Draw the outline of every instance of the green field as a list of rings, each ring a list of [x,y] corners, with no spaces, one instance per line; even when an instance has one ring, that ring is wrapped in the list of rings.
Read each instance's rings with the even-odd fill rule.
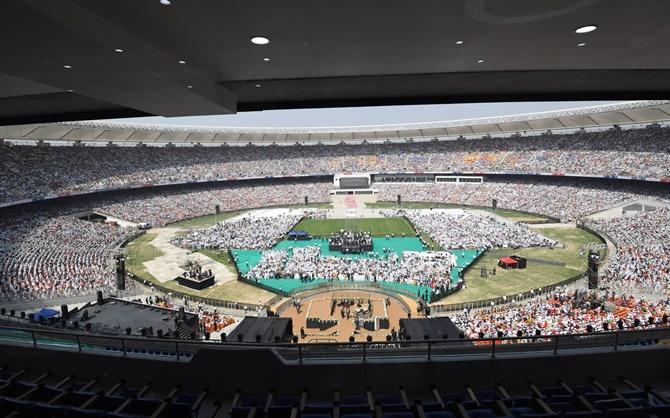
[[[431,208],[454,209],[472,209],[488,211],[511,220],[519,222],[536,223],[543,223],[552,221],[549,217],[525,212],[507,209],[497,209],[494,211],[492,207],[462,205],[458,204],[446,203],[418,202],[405,202],[398,206],[396,202],[388,201],[382,201],[374,203],[366,203],[366,207],[375,208],[388,208],[411,209],[427,209]]]
[[[207,249],[201,249],[197,251],[209,257],[226,266],[231,270],[236,271],[236,265],[232,259],[229,255],[228,251]]]
[[[504,249],[498,249],[490,250],[476,262],[472,266],[465,276],[466,288],[444,299],[441,303],[461,303],[487,299],[507,295],[513,295],[559,282],[586,270],[586,256],[580,256],[580,251],[586,243],[600,243],[599,238],[589,232],[575,228],[556,227],[558,228],[540,228],[535,231],[565,244],[565,248],[530,248],[518,250]],[[525,257],[556,261],[565,263],[565,267],[543,264],[537,262],[529,261],[526,269],[520,270],[507,270],[497,267],[498,257],[516,254]],[[480,268],[492,269],[496,267],[496,275],[485,278],[480,277]]]
[[[242,210],[240,211],[235,211],[225,212],[218,214],[214,214],[206,215],[177,222],[170,225],[189,229],[200,229],[207,228],[216,224],[217,223],[241,214],[246,211]]]
[[[369,232],[373,236],[381,237],[394,234],[396,236],[415,236],[416,233],[410,223],[404,218],[397,217],[395,218],[369,218],[349,220],[350,219],[305,219],[293,228],[296,230],[303,230],[312,236],[328,236],[343,229],[352,229],[356,231]]]
[[[214,225],[217,223],[254,209],[245,209],[243,210],[223,212],[216,214],[211,214],[188,219],[170,224],[170,226],[175,226],[190,229],[203,229]],[[297,208],[327,209],[333,206],[329,203],[311,203],[307,205],[301,204],[276,206],[278,207]],[[271,208],[274,206],[268,206],[267,208]]]
[[[146,233],[129,243],[126,247],[126,267],[129,271],[137,276],[146,280],[156,280],[153,276],[147,272],[143,264],[143,262],[152,260],[163,255],[162,251],[150,244],[158,234],[154,233]]]

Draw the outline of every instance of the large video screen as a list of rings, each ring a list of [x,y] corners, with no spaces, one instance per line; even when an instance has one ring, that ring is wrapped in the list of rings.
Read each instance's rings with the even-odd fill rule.
[[[366,177],[346,177],[344,178],[340,178],[340,188],[346,189],[353,188],[369,188],[369,179]]]

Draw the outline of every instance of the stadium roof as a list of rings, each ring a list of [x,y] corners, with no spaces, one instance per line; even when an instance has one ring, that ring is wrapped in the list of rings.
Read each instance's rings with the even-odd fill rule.
[[[366,141],[397,141],[411,139],[415,140],[465,136],[477,136],[519,133],[538,131],[607,127],[614,125],[644,124],[670,121],[670,101],[636,101],[624,103],[586,107],[576,109],[477,119],[395,125],[311,128],[248,128],[176,126],[135,124],[105,121],[94,121],[51,123],[0,127],[0,138],[25,140],[113,142],[122,143],[225,143],[233,144],[312,143],[330,143]]]
[[[421,2],[369,0],[267,2],[260,0],[231,1],[143,0],[15,0],[0,3],[1,62],[0,67],[0,124],[10,124],[155,115],[178,116],[233,113],[239,111],[287,108],[455,102],[663,99],[670,97],[670,55],[665,53],[670,37],[666,19],[670,14],[670,2],[651,0],[560,0],[546,1],[426,0]],[[593,24],[597,30],[584,34],[576,29]],[[269,43],[257,46],[250,39],[264,36]]]

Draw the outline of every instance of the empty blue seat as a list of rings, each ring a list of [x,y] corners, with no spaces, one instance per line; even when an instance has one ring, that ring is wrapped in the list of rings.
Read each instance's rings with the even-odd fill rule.
[[[363,395],[349,395],[341,398],[340,410],[342,415],[351,414],[349,415],[358,414],[364,414],[371,411],[367,396]]]
[[[602,400],[614,399],[615,398],[611,395],[606,393],[598,392],[592,392],[584,394],[584,396],[588,401],[593,403],[594,402]]]
[[[303,415],[331,415],[333,411],[333,405],[329,403],[307,403],[304,407],[303,411]]]
[[[497,416],[496,412],[490,409],[474,409],[472,410],[468,410],[468,415],[472,418],[482,418],[495,417]]]
[[[449,411],[432,411],[430,412],[426,412],[426,418],[456,418],[456,417],[453,412]]]
[[[384,413],[382,414],[382,418],[414,418],[414,415],[410,412],[405,411],[403,412],[394,412]]]
[[[268,418],[286,418],[290,417],[293,409],[292,405],[273,405],[268,408],[268,412],[267,414]]]
[[[516,417],[519,417],[525,414],[535,414],[536,412],[533,408],[525,406],[526,407],[515,407],[509,408],[511,414]]]
[[[406,410],[406,406],[400,395],[396,394],[381,394],[374,397],[376,402],[380,404],[384,413],[389,412],[400,412]]]
[[[232,409],[230,413],[231,418],[247,418],[251,410],[254,406],[237,406],[233,408]]]
[[[597,409],[603,410],[605,411],[614,408],[628,408],[628,404],[623,400],[618,398],[613,399],[599,400],[594,402],[593,406]]]
[[[547,402],[548,407],[552,410],[560,414],[561,413],[580,410],[579,409],[573,402],[560,401],[560,402],[549,401],[551,402]]]
[[[347,396],[343,396],[341,399],[341,406],[357,406],[364,405],[369,406],[368,399],[366,395],[349,395]]]
[[[110,411],[105,411],[92,409],[76,408],[72,408],[68,410],[69,417],[74,418],[89,418],[93,417],[100,418],[108,417],[112,416]]]
[[[607,418],[642,418],[646,416],[645,411],[644,413],[644,408],[640,407],[634,407],[632,408],[613,408],[606,411],[604,416]]]
[[[563,417],[585,418],[602,418],[603,414],[601,411],[571,411],[563,413]]]

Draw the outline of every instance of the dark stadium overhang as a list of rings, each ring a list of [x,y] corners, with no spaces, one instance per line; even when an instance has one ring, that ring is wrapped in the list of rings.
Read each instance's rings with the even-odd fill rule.
[[[0,46],[0,124],[9,124],[148,115],[178,116],[282,108],[522,100],[664,99],[670,97],[670,56],[665,52],[670,40],[670,3],[656,0],[520,0],[501,2],[486,0],[427,0],[420,3],[382,0],[323,2],[297,0],[292,2],[172,0],[167,6],[156,0],[12,0],[0,4],[0,33],[5,41]],[[587,34],[575,34],[576,27],[594,24],[599,29]],[[259,34],[270,39],[268,45],[253,45],[249,39]]]
[[[100,143],[189,144],[269,145],[274,144],[337,144],[342,143],[423,141],[486,136],[524,134],[539,132],[569,132],[581,129],[609,129],[615,125],[646,125],[654,123],[667,124],[670,120],[670,101],[636,101],[564,110],[475,119],[393,125],[310,128],[256,128],[206,127],[152,125],[106,121],[87,121],[6,126],[0,126],[0,138],[10,140],[42,141],[55,142],[59,141]]]

